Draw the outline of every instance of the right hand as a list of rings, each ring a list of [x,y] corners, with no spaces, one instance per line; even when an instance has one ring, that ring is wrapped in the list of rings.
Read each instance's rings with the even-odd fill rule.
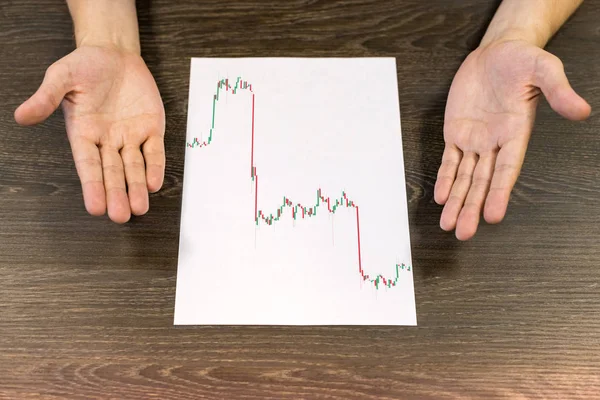
[[[144,215],[149,209],[149,192],[157,192],[163,184],[165,164],[164,142],[165,122],[164,108],[156,83],[142,58],[136,53],[110,47],[82,46],[49,67],[40,88],[15,111],[15,120],[22,125],[31,125],[43,122],[62,104],[67,133],[81,185],[86,209],[90,214],[99,216],[107,212],[112,221],[125,224],[133,215]]]
[[[505,216],[511,192],[519,176],[534,123],[539,98],[543,93],[553,109],[570,120],[582,120],[587,118],[592,110],[589,104],[576,93],[570,85],[561,62],[557,57],[524,40],[497,40],[478,48],[469,55],[456,74],[449,93],[445,116],[444,131],[445,149],[435,186],[435,201],[444,206],[440,221],[441,228],[448,231],[455,229],[456,238],[466,241],[475,235],[482,213],[487,223],[499,223]]]

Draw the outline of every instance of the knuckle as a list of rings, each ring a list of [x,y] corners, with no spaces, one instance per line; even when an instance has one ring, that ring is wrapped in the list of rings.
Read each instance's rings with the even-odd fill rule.
[[[82,186],[86,186],[87,185],[99,183],[102,184],[103,182],[103,180],[101,179],[86,179],[81,181]]]
[[[137,144],[138,140],[128,140],[131,138],[127,137],[124,141],[123,145],[120,151],[121,153],[128,154],[135,154],[139,152],[140,150],[140,146],[141,145]]]
[[[445,175],[439,174],[437,178],[437,181],[448,181],[453,182],[454,180],[454,176],[450,175]]]
[[[471,200],[470,201],[466,201],[464,204],[463,209],[470,210],[468,209],[474,210],[478,210],[481,208],[481,204],[478,202]]]
[[[119,184],[112,182],[107,182],[106,187],[106,193],[121,193],[125,192],[125,186],[121,184]]]
[[[166,157],[164,152],[160,151],[157,151],[153,152],[144,152],[144,157],[146,161],[150,161],[149,165],[150,164],[158,165],[162,165],[165,163],[165,159]]]
[[[132,168],[139,169],[143,169],[146,167],[145,163],[137,159],[131,159],[127,160],[124,160],[124,164],[125,168],[129,168],[134,169]]]
[[[57,71],[58,67],[59,69],[59,65],[57,62],[52,64],[46,69],[45,76],[49,78],[50,78],[56,75]]]
[[[513,172],[517,169],[515,165],[508,163],[503,163],[498,165],[497,165],[494,170],[496,174],[497,173]]]
[[[462,172],[457,175],[457,181],[471,181],[472,177],[472,174],[470,173]]]
[[[75,161],[76,165],[83,167],[96,167],[101,165],[101,164],[100,160],[96,158],[87,157],[85,158],[81,158]]]
[[[472,184],[472,188],[476,190],[486,190],[489,185],[490,182],[488,178],[482,177],[476,177],[478,178],[474,178]]]
[[[449,159],[444,159],[446,160],[442,160],[441,167],[447,168],[455,168],[459,166],[459,162],[455,160]]]
[[[463,197],[458,195],[454,193],[451,193],[448,199],[448,204],[455,204],[453,203],[462,204],[464,200],[464,198]]]
[[[104,164],[103,167],[103,169],[105,173],[122,173],[123,171],[123,169],[121,165],[113,164]]]
[[[564,65],[561,59],[553,54],[547,52],[541,56],[538,60],[541,74],[542,77],[545,77],[552,72],[557,69],[564,72]]]
[[[129,180],[128,179],[127,184],[130,188],[135,187],[139,187],[143,190],[146,186],[146,182],[142,180],[136,179],[138,180]]]
[[[555,55],[554,54],[550,54],[549,61],[550,59],[551,65],[555,68],[564,69],[564,65],[561,59]]]
[[[507,187],[503,186],[493,186],[489,188],[489,192],[505,192],[509,189]]]
[[[55,80],[59,78],[63,77],[68,70],[68,67],[59,60],[48,67],[45,74],[45,77],[51,80]]]

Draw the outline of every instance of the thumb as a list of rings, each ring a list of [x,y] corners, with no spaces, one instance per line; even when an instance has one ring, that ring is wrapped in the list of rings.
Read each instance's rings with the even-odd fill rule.
[[[66,64],[54,63],[47,70],[43,81],[37,91],[27,100],[16,109],[14,116],[17,123],[21,125],[33,125],[45,121],[59,106],[63,98],[70,90],[71,86],[69,68]]]
[[[590,105],[574,91],[570,85],[564,70],[563,64],[559,58],[545,51],[537,58],[534,76],[534,85],[540,88],[548,101],[552,109],[564,117],[571,120],[583,120],[589,117],[591,110]]]

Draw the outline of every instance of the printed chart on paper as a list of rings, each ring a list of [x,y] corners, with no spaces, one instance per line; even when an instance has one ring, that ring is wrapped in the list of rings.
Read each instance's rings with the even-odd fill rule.
[[[193,58],[191,63],[182,210],[174,324],[181,325],[416,325],[416,318],[397,80],[395,58]]]

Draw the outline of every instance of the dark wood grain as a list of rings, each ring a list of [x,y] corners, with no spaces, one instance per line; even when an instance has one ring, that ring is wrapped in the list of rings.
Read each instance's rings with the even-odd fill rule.
[[[432,190],[443,146],[442,127],[446,95],[456,69],[477,43],[499,2],[495,0],[319,1],[315,0],[175,1],[159,0],[138,2],[144,56],[159,85],[167,109],[167,175],[164,190],[152,196],[150,213],[123,226],[86,215],[60,112],[35,128],[20,128],[14,123],[12,111],[38,87],[47,66],[73,49],[72,27],[66,6],[59,0],[3,0],[0,4],[0,348],[0,398],[97,399],[116,398],[213,399],[314,399],[600,398],[600,122],[595,114],[583,124],[564,121],[542,103],[522,175],[514,193],[506,220],[498,226],[483,226],[474,240],[463,244],[438,228],[441,208],[433,202]],[[194,56],[393,56],[397,58],[419,327],[414,328],[342,327],[172,327],[186,123],[189,58]],[[547,47],[561,58],[574,88],[596,108],[600,105],[600,2],[587,1]]]

